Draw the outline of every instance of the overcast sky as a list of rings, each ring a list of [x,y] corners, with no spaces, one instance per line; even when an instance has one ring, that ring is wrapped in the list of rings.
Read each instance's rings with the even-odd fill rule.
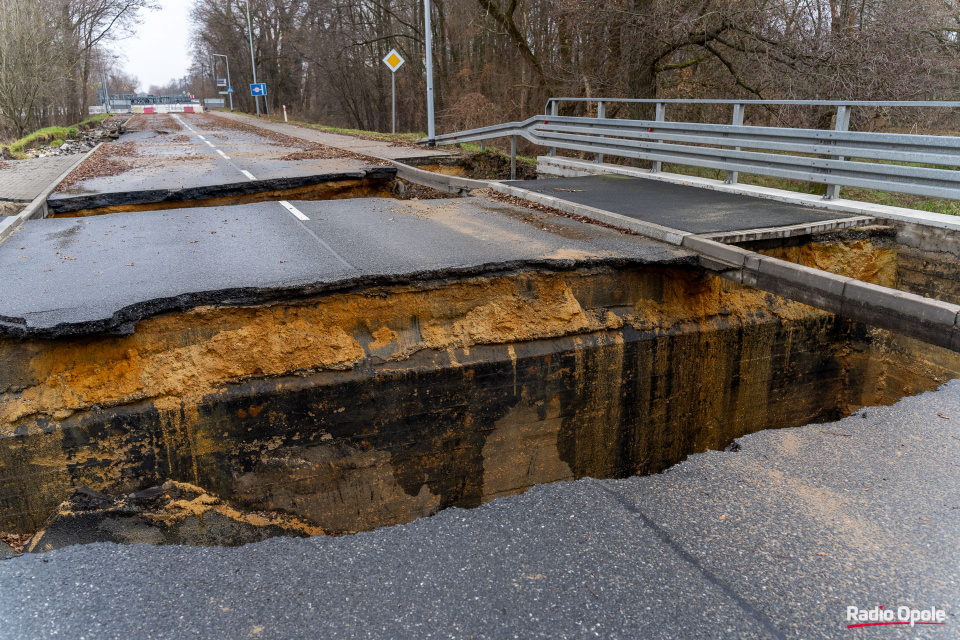
[[[151,84],[164,85],[172,78],[178,78],[184,76],[190,63],[189,44],[189,13],[196,0],[159,0],[160,9],[143,14],[144,22],[139,27],[135,36],[116,44],[114,48],[127,59],[122,65],[128,73],[135,75],[140,81],[140,91],[146,91]]]

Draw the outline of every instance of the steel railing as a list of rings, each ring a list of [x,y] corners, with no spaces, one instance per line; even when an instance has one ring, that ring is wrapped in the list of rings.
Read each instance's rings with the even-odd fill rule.
[[[916,107],[960,107],[960,102],[729,101],[725,100],[680,101],[666,100],[625,100],[582,98],[562,98],[549,101],[547,110],[555,112],[560,101],[643,102],[656,104],[656,120],[632,120],[544,115],[521,121],[437,136],[436,144],[452,144],[506,137],[512,138],[511,175],[515,177],[516,137],[550,149],[562,149],[596,154],[597,161],[608,155],[653,161],[653,171],[659,171],[662,162],[727,171],[727,183],[735,183],[740,172],[826,184],[826,198],[837,197],[840,186],[865,188],[960,200],[960,172],[947,167],[960,167],[960,137],[928,135],[857,132],[847,131],[851,106]],[[837,106],[837,124],[834,130],[749,126],[742,125],[744,106],[751,104],[775,105],[790,104]],[[666,104],[733,104],[733,124],[711,124],[666,121]],[[606,115],[601,105],[597,116]]]

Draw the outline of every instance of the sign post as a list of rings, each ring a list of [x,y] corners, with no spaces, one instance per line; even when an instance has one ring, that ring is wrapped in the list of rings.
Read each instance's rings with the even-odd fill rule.
[[[392,133],[396,135],[396,95],[395,76],[396,72],[405,62],[396,49],[392,49],[382,60],[391,71],[392,87]]]
[[[249,0],[246,0],[246,17],[248,25],[248,31],[250,50],[253,79],[254,84],[257,84],[257,80],[255,64],[254,53],[252,38],[252,30],[249,7]],[[259,119],[260,115],[260,108],[258,96],[259,94],[252,93],[255,101],[257,116]],[[265,94],[265,87],[264,89],[264,96]]]
[[[231,112],[233,112],[233,104],[232,97],[233,89],[231,85],[230,79],[229,60],[227,56],[223,54],[212,54],[214,58],[214,64],[217,57],[224,57],[226,65],[227,76],[224,83],[221,85],[220,81],[223,80],[218,78],[217,83],[218,87],[224,87],[229,95],[230,107]],[[220,91],[221,95],[226,92]]]
[[[431,11],[430,0],[424,0],[425,34],[425,42],[426,54],[425,58],[426,68],[427,95],[428,127],[428,147],[436,147],[435,136],[434,95],[433,78],[432,44]]]

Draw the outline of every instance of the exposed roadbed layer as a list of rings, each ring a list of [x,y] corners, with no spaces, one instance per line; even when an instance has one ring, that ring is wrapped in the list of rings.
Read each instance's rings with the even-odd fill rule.
[[[400,201],[386,198],[358,199],[291,203],[307,220],[300,220],[278,203],[117,214],[85,218],[30,221],[0,246],[0,332],[23,337],[44,337],[107,332],[129,333],[138,320],[167,311],[182,311],[205,305],[246,305],[367,287],[485,274],[496,275],[537,267],[561,269],[604,264],[697,264],[693,254],[652,240],[628,237],[609,229],[480,198]]]
[[[864,409],[839,422],[753,434],[739,439],[740,451],[700,453],[662,474],[616,481],[583,480],[538,486],[522,495],[499,499],[470,511],[451,509],[413,523],[340,538],[277,539],[233,549],[104,545],[100,543],[0,561],[0,637],[201,638],[239,637],[274,638],[352,637],[487,638],[849,638],[847,606],[946,610],[945,626],[884,627],[883,638],[955,638],[960,619],[960,587],[958,581],[960,522],[960,465],[960,381],[951,382],[936,392],[908,398],[890,407]]]
[[[673,229],[697,234],[783,226],[845,218],[847,215],[752,197],[625,176],[602,175],[570,178],[555,178],[531,181],[511,181],[504,184],[544,194]]]
[[[68,196],[56,194],[47,201],[50,212],[55,215],[79,211],[129,205],[146,205],[164,203],[180,203],[227,198],[233,198],[266,192],[283,191],[330,183],[392,180],[398,171],[391,167],[365,167],[359,170],[253,180],[244,179],[218,184],[169,189],[149,189],[129,191],[112,191],[88,195]]]

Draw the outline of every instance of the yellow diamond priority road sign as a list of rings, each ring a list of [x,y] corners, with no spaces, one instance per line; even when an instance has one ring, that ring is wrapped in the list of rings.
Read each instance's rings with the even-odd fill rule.
[[[395,49],[392,49],[382,61],[389,67],[392,72],[396,72],[404,63],[405,61]]]

